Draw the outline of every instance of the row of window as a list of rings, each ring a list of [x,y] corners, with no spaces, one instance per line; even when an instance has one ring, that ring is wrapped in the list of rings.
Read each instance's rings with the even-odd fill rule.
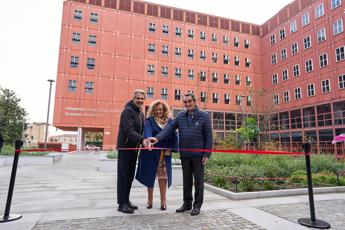
[[[326,40],[326,30],[324,27],[317,32],[317,42],[320,43]],[[304,38],[303,40],[304,50],[311,48],[312,44],[312,40],[310,35],[309,35],[305,37]],[[298,42],[295,42],[291,44],[291,54],[294,55],[298,53],[299,51],[299,49]],[[286,60],[288,56],[288,53],[286,48],[284,48],[280,50],[280,57],[281,61]],[[278,62],[277,54],[272,54],[271,59],[272,66]]]
[[[336,58],[336,62],[339,62],[345,60],[345,46],[337,48],[336,48],[335,52]],[[325,67],[329,64],[328,55],[327,53],[322,53],[324,54],[319,55],[319,67],[321,68]],[[305,73],[309,73],[313,71],[314,69],[313,64],[313,60],[309,59],[305,61]],[[293,76],[296,77],[300,75],[300,65],[297,64],[293,66]],[[283,81],[288,80],[288,69],[284,69],[282,72],[282,79]],[[276,73],[272,75],[272,84],[277,84],[278,82],[278,74]]]
[[[321,81],[321,90],[323,94],[331,92],[331,87],[329,78]],[[313,83],[307,85],[307,95],[308,97],[315,96],[316,92],[315,91],[315,84]],[[299,100],[302,99],[302,91],[301,87],[298,87],[294,89],[294,96],[295,100]],[[338,76],[338,83],[339,89],[345,89],[345,74],[343,75]],[[290,91],[284,91],[283,94],[283,102],[286,103],[290,102]],[[279,96],[279,94],[274,94],[273,97],[273,104],[277,105],[278,104],[280,103]]]
[[[70,67],[73,68],[77,68],[79,65],[79,56],[71,56],[70,61]],[[87,60],[87,64],[86,62],[87,69],[90,69],[91,70],[95,68],[95,58],[92,58],[88,57]]]
[[[83,14],[82,10],[78,9],[77,8],[74,12],[74,20],[78,21],[82,20],[83,16]],[[94,24],[98,22],[99,15],[97,13],[91,12],[89,18],[89,22]]]
[[[337,21],[333,23],[333,35],[337,35],[342,32],[343,32],[343,24],[342,19],[338,19]],[[324,4],[322,3],[315,7],[315,18],[318,19],[324,15]],[[305,12],[302,16],[301,21],[302,28],[310,24],[310,21],[309,12]],[[290,23],[290,34],[297,32],[297,21],[295,20]],[[334,9],[340,6],[341,4],[341,0],[331,0],[332,9]],[[283,28],[279,30],[279,36],[280,40],[282,40],[286,38],[286,32],[285,28]],[[272,34],[270,38],[270,41],[271,45],[272,45],[276,43],[276,35]]]
[[[94,91],[94,82],[86,81],[85,83],[84,90],[85,88],[85,93],[90,94],[92,94]],[[76,92],[77,90],[77,81],[75,80],[69,80],[68,83],[68,92]]]
[[[72,43],[77,44],[79,44],[81,40],[81,34],[78,32],[73,32],[72,35]],[[96,42],[97,36],[92,34],[89,34],[88,39],[88,44],[91,46],[95,46],[96,44]]]

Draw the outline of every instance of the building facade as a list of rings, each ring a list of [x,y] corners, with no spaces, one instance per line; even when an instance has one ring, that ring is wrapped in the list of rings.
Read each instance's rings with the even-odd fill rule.
[[[103,131],[103,149],[115,148],[119,117],[126,102],[130,100],[135,89],[142,88],[147,92],[147,105],[154,99],[164,99],[171,105],[175,114],[183,108],[182,95],[189,90],[197,94],[199,107],[210,112],[215,133],[221,137],[241,126],[245,116],[256,116],[261,130],[267,130],[271,138],[290,144],[312,134],[316,141],[320,140],[331,131],[332,135],[344,129],[345,111],[343,105],[345,81],[343,16],[344,6],[341,1],[325,0],[313,1],[297,0],[288,5],[264,24],[258,25],[181,9],[139,1],[127,0],[77,0],[64,2],[54,115],[54,126],[67,131],[78,130],[79,148],[83,147],[84,131]],[[300,87],[300,98],[295,98],[295,91]],[[307,25],[306,18],[305,13],[309,13]]]

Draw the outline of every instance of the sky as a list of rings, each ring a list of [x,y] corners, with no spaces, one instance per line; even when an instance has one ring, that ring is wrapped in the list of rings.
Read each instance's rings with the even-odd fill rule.
[[[0,87],[9,89],[14,91],[21,100],[20,104],[29,113],[28,118],[28,122],[45,122],[47,114],[49,87],[48,79],[56,79],[60,36],[62,9],[63,0],[17,0],[13,1],[1,1],[0,28]],[[286,5],[293,1],[291,0],[211,0],[148,0],[148,2],[152,2],[205,13],[258,24],[262,24]],[[55,89],[55,83],[52,89],[52,96],[49,121],[51,124],[53,117],[53,113]]]

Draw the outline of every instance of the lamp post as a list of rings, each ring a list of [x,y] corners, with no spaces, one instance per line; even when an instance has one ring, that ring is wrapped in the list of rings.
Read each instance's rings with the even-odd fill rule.
[[[48,105],[47,114],[46,125],[45,140],[44,147],[46,150],[47,146],[47,139],[48,135],[49,121],[50,104],[51,96],[52,83],[56,81],[55,80],[49,79],[50,80],[46,80],[50,83],[49,94]]]
[[[240,101],[242,116],[242,127],[244,127],[245,123],[245,113],[244,102],[244,98],[247,96],[243,95],[240,95]],[[244,145],[246,144],[244,138],[243,139],[243,148],[244,150],[246,146]]]

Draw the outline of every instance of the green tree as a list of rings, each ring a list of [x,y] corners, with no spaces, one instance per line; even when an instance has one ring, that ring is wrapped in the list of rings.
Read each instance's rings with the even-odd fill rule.
[[[15,92],[8,89],[0,88],[0,130],[3,135],[5,143],[12,144],[17,139],[21,139],[21,137],[27,114],[24,108],[22,108],[19,104],[21,100],[16,96]]]
[[[242,139],[243,141],[252,142],[256,140],[259,134],[259,128],[257,124],[257,119],[254,117],[247,117],[245,120],[245,124],[240,128],[236,129],[236,133],[238,133]]]

